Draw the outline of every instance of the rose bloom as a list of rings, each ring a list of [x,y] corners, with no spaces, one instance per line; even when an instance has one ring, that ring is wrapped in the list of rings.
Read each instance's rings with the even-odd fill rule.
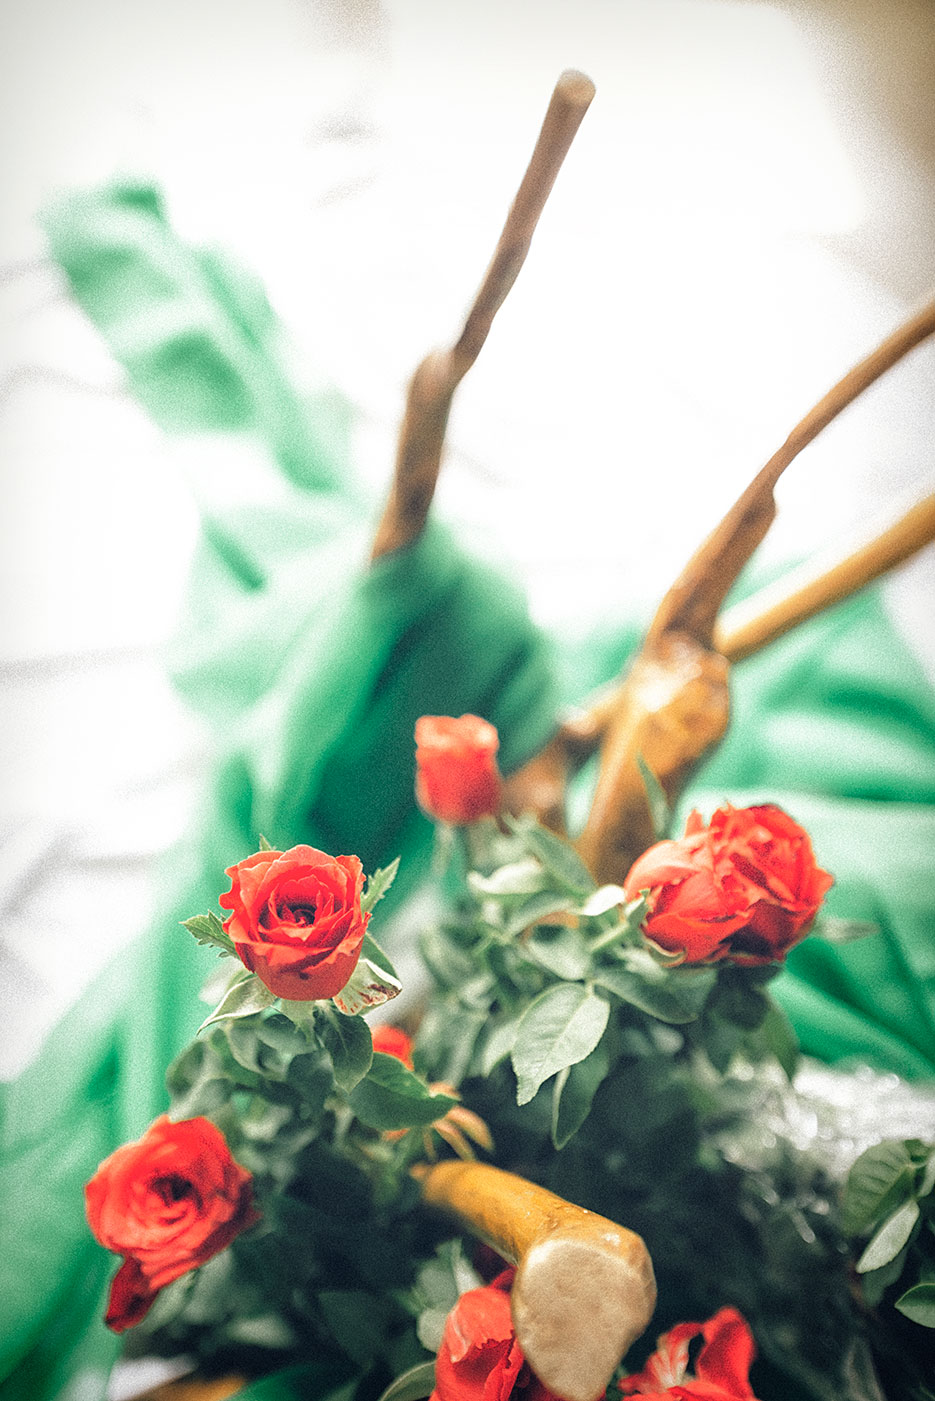
[[[412,1053],[412,1040],[405,1031],[392,1025],[380,1024],[372,1029],[373,1051],[390,1055],[398,1059],[409,1069],[413,1070]]]
[[[499,812],[502,796],[502,780],[496,761],[499,738],[495,727],[479,717],[467,713],[459,718],[440,716],[422,716],[416,723],[416,797],[423,810],[434,819],[457,825],[465,825]]]
[[[658,1339],[657,1351],[650,1357],[642,1371],[624,1378],[618,1385],[624,1395],[638,1395],[645,1401],[757,1401],[747,1378],[755,1353],[755,1345],[748,1326],[737,1310],[724,1307],[704,1324],[692,1323],[679,1324]],[[699,1334],[704,1340],[692,1374],[688,1375],[689,1345]]]
[[[742,964],[764,964],[781,959],[806,934],[834,877],[817,866],[807,832],[773,804],[740,809],[728,805],[717,810],[706,827],[696,811],[689,816],[683,838],[656,843],[636,861],[623,883],[628,900],[648,889],[649,912],[643,926],[646,935],[669,952],[682,953],[687,963],[712,962],[727,958]]]
[[[120,1147],[101,1164],[85,1188],[87,1218],[99,1243],[125,1258],[112,1283],[105,1321],[117,1333],[140,1322],[163,1287],[224,1249],[237,1235],[260,1219],[252,1204],[252,1178],[232,1157],[224,1137],[215,1125],[203,1117],[172,1123],[164,1114],[151,1125],[140,1140]]]
[[[370,915],[360,912],[364,877],[360,860],[355,856],[332,856],[301,844],[286,851],[262,850],[226,870],[232,881],[231,889],[220,897],[219,904],[231,912],[224,925],[242,962],[279,998],[300,1001],[329,999],[345,987],[357,964]]]
[[[559,1401],[531,1372],[516,1338],[512,1320],[509,1295],[515,1271],[509,1268],[488,1286],[464,1292],[448,1316],[436,1362],[436,1385],[429,1401]]]

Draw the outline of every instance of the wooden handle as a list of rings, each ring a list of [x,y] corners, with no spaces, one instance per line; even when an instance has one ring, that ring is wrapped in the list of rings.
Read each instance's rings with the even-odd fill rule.
[[[582,73],[566,69],[556,83],[532,157],[515,198],[494,253],[456,343],[449,350],[431,352],[417,368],[409,386],[389,498],[375,536],[370,559],[374,561],[411,543],[422,532],[434,494],[454,391],[476,359],[486,339],[495,315],[514,283],[527,254],[535,229],[558,172],[595,92],[593,82]]]
[[[656,1303],[656,1286],[650,1256],[640,1236],[514,1175],[485,1164],[446,1161],[429,1168],[421,1182],[425,1202],[448,1212],[518,1267],[511,1298],[517,1339],[535,1375],[562,1401],[592,1401],[601,1396],[621,1358],[649,1324]]]
[[[714,632],[714,648],[732,663],[748,657],[807,619],[847,597],[906,560],[935,539],[935,492],[915,503],[894,522],[831,556],[822,556],[808,562],[725,612],[720,618]]]
[[[673,628],[688,633],[702,643],[710,644],[719,608],[741,569],[765,535],[776,513],[773,490],[783,470],[836,416],[886,371],[935,331],[935,301],[930,302],[893,333],[837,383],[796,426],[686,566],[661,603],[647,635],[650,640]]]

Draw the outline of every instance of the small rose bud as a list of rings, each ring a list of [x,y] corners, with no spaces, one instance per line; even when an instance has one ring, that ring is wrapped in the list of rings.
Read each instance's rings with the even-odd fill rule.
[[[477,716],[466,713],[459,718],[440,716],[423,716],[416,722],[416,797],[423,810],[434,819],[458,825],[469,824],[499,812],[502,795],[502,780],[496,761],[499,738],[494,726]]]

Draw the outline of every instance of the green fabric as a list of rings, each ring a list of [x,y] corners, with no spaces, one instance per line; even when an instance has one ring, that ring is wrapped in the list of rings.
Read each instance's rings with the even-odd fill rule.
[[[251,511],[215,499],[205,483],[192,483],[204,508],[204,530],[172,669],[179,690],[210,726],[215,751],[199,821],[163,875],[169,897],[151,931],[118,958],[51,1035],[37,1063],[2,1094],[0,1304],[0,1396],[28,1401],[99,1396],[115,1343],[100,1323],[102,1294],[115,1262],[91,1240],[81,1213],[82,1185],[103,1155],[141,1130],[164,1106],[163,1071],[204,1014],[196,991],[214,960],[177,927],[178,919],[214,905],[225,866],[255,848],[259,831],[278,846],[307,841],[336,852],[357,851],[368,870],[402,852],[402,875],[391,897],[397,905],[425,874],[432,829],[412,803],[412,728],[419,713],[477,711],[498,725],[507,770],[536,750],[548,733],[560,691],[573,700],[615,672],[636,636],[623,627],[559,652],[561,684],[514,588],[458,551],[442,527],[433,524],[414,547],[369,569],[365,558],[375,513],[347,472],[347,414],[333,397],[303,402],[284,371],[276,322],[258,287],[218,257],[187,248],[174,236],[152,188],[124,185],[62,202],[47,220],[50,242],[83,308],[103,333],[137,395],[164,429],[248,434],[281,469],[274,501]],[[935,1071],[935,949],[931,860],[935,805],[935,711],[931,694],[872,592],[843,606],[735,670],[733,730],[688,795],[708,812],[722,800],[777,800],[811,830],[818,856],[838,877],[829,908],[882,926],[875,939],[835,948],[816,940],[797,949],[776,985],[807,1049],[832,1061],[859,1054],[910,1077]]]

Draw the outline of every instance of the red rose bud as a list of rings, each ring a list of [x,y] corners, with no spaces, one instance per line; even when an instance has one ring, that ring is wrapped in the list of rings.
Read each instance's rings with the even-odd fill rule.
[[[398,1059],[409,1069],[413,1070],[412,1053],[412,1039],[402,1030],[394,1026],[382,1024],[375,1026],[372,1030],[373,1051],[390,1055]]]
[[[241,1232],[260,1219],[252,1204],[252,1175],[235,1162],[219,1129],[202,1116],[173,1124],[164,1114],[152,1124],[140,1140],[120,1147],[102,1163],[85,1188],[87,1219],[99,1243],[125,1258],[112,1283],[105,1321],[117,1333],[140,1322],[163,1287],[220,1252]]]
[[[657,1351],[650,1357],[642,1371],[623,1378],[618,1385],[623,1394],[651,1397],[653,1401],[746,1401],[756,1401],[749,1379],[749,1370],[755,1355],[755,1344],[748,1326],[738,1311],[732,1308],[723,1308],[704,1324],[690,1323],[679,1324],[658,1338]],[[689,1372],[689,1347],[699,1334],[704,1340],[693,1369]]]
[[[628,900],[636,897],[641,890],[649,890],[649,913],[643,925],[646,935],[668,951],[683,954],[687,963],[712,962],[727,958],[741,964],[764,964],[781,959],[807,932],[834,877],[817,866],[808,834],[778,807],[767,805],[738,809],[728,805],[716,811],[706,828],[697,812],[691,813],[682,839],[659,842],[642,855],[631,868],[624,885]]]
[[[227,870],[232,882],[231,890],[220,897],[219,905],[232,912],[224,924],[243,963],[279,998],[299,1001],[328,999],[344,989],[357,964],[369,917],[360,911],[364,877],[360,860],[355,856],[332,857],[309,846],[299,845],[285,852],[262,850]]]
[[[466,713],[459,718],[440,716],[423,716],[416,723],[416,797],[423,810],[434,819],[457,825],[469,824],[500,811],[503,782],[496,761],[499,738],[495,727],[479,717]]]
[[[430,1401],[559,1401],[532,1373],[516,1338],[511,1313],[509,1293],[515,1272],[510,1268],[489,1285],[463,1293],[448,1316],[436,1362],[436,1383]]]

